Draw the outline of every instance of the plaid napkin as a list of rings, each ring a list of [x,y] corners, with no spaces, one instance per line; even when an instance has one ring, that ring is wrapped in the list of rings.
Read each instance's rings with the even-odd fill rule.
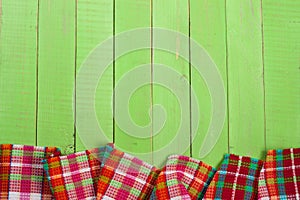
[[[134,200],[141,199],[148,199],[153,189],[155,180],[156,180],[158,173],[156,168],[150,165],[131,155],[125,153],[119,150],[110,148],[112,149],[108,157],[106,157],[103,161],[98,184],[97,198],[98,200],[103,199],[130,199]]]
[[[50,158],[45,161],[44,167],[47,173],[51,188],[53,193],[56,200],[81,199],[96,199],[96,191],[97,185],[100,169],[101,161],[105,155],[108,146],[104,146],[106,147],[92,149],[79,152],[64,156]]]
[[[263,165],[263,161],[255,159],[248,157],[244,157],[231,154],[226,154],[224,159],[219,169],[216,173],[214,177],[205,194],[204,199],[233,199],[257,199],[258,181],[260,171]]]
[[[267,153],[266,161],[260,173],[259,181],[259,185],[258,198],[261,199],[300,199],[300,192],[299,194],[300,186],[300,148],[277,150],[269,150]]]
[[[168,157],[166,165],[159,175],[155,185],[155,189],[151,196],[151,199],[165,199],[163,200],[172,199],[190,199],[194,200],[202,198],[209,184],[213,177],[215,172],[214,168],[198,160],[185,156],[173,155]]]
[[[42,147],[22,145],[2,144],[0,147],[0,200],[9,199],[15,200],[18,199],[44,199],[42,200],[52,199],[52,196],[48,182],[44,173],[42,160],[54,154],[56,155],[60,155],[60,150],[54,147]]]

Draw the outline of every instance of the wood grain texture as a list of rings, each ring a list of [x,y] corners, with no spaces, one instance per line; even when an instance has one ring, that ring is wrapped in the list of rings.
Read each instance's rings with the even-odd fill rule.
[[[137,133],[132,130],[124,130],[132,125],[139,128],[148,126],[151,122],[151,116],[149,116],[149,109],[151,109],[151,90],[149,85],[141,86],[135,91],[130,91],[129,87],[127,92],[132,92],[132,95],[128,103],[126,99],[125,100],[121,94],[116,94],[115,102],[120,102],[119,108],[117,104],[115,112],[117,114],[121,112],[120,108],[125,108],[125,112],[129,110],[130,119],[122,118],[118,121],[116,119],[115,130],[115,142],[118,147],[134,155],[137,155],[145,161],[152,162],[152,158],[151,153],[152,149],[151,132],[149,128],[142,132]],[[151,23],[151,5],[149,0],[115,0],[115,28],[116,34],[133,29],[144,27],[150,27]],[[117,87],[123,75],[127,75],[135,72],[129,72],[133,69],[143,64],[150,64],[150,50],[134,50],[117,59],[115,65],[115,87]],[[143,76],[143,79],[150,84],[151,78],[151,69],[149,65],[149,71],[146,71],[142,76],[140,73],[138,77]],[[129,124],[125,124],[122,128],[118,124],[122,123],[122,120],[130,120]],[[116,54],[118,54],[117,49],[122,48],[117,40],[116,42]],[[136,42],[135,40],[131,41],[128,41],[128,44]],[[135,79],[130,79],[131,83],[135,83]],[[140,134],[146,138],[141,138]],[[148,41],[149,37],[144,39]],[[131,85],[128,83],[122,83],[124,84]]]
[[[37,33],[36,29],[37,23],[37,1],[35,0],[22,1],[12,0],[2,0],[0,3],[0,92],[1,96],[0,105],[0,139],[1,143],[16,143],[34,145],[36,142],[36,69],[37,45]]]
[[[113,35],[113,10],[114,12],[113,1],[99,0],[100,1],[88,0],[79,0],[77,6],[77,45],[76,70],[78,73],[85,59],[87,59],[93,49],[97,47],[99,44]],[[112,143],[113,139],[113,122],[112,109],[113,77],[113,67],[111,64],[107,69],[105,73],[100,79],[95,96],[96,112],[98,122],[106,136]],[[83,132],[76,135],[76,151],[80,151],[89,148],[93,148],[87,144],[83,144],[80,137],[88,138],[90,134],[98,134],[94,132],[91,133]],[[107,52],[113,52],[113,44],[111,41],[111,46],[107,48]],[[96,142],[104,146],[103,139],[99,135],[99,141]],[[89,62],[91,64],[99,63],[98,58]],[[81,120],[78,115],[76,121]]]
[[[172,53],[153,48],[153,105],[155,106],[159,105],[165,110],[163,115],[161,110],[155,109],[153,111],[153,136],[153,151],[157,151],[162,153],[154,154],[154,164],[158,166],[164,165],[168,156],[172,154],[183,154],[190,155],[190,115],[189,92],[189,57],[187,56],[187,61],[180,57],[180,52],[185,52],[185,56],[189,54],[189,41],[188,37],[189,31],[189,25],[188,0],[166,0],[162,1],[158,0],[153,0],[153,27],[157,27],[172,30],[177,33],[181,33],[186,35],[185,39],[178,36],[170,38],[168,46],[171,48],[176,44],[176,49],[170,49],[177,53]],[[164,82],[169,82],[169,85],[158,85],[162,83],[159,76],[163,76]],[[157,37],[163,37],[154,31],[154,47],[156,46],[155,42]],[[162,65],[168,66],[169,68],[166,74]],[[173,74],[174,72],[178,73],[174,78]]]
[[[226,65],[226,38],[225,15],[225,5],[224,1],[215,0],[211,1],[201,0],[202,1],[195,0],[191,0],[190,9],[191,7],[191,38],[201,45],[205,49],[217,66],[223,80],[225,91],[226,89],[227,82]],[[199,152],[209,128],[212,116],[212,103],[210,93],[206,84],[202,76],[195,69],[196,65],[192,69],[191,81],[197,98],[200,111],[199,126],[195,139],[192,144],[192,156],[199,159]],[[223,155],[228,152],[228,134],[227,119],[225,122],[223,129],[219,138],[211,152],[205,157],[200,159],[216,167],[222,159]],[[192,59],[198,56],[192,50],[191,55]],[[192,107],[191,113],[196,109]]]
[[[300,42],[299,38],[300,34],[300,14],[299,10],[300,6],[300,2],[291,0],[282,1],[276,0],[263,0],[263,13],[264,47],[265,77],[265,81],[266,99],[265,103],[266,115],[266,143],[267,149],[299,147],[300,137],[300,52]]]
[[[263,73],[262,45],[261,14],[261,5],[259,1],[227,1],[226,7],[227,19],[228,72],[229,128],[229,137],[230,153],[252,156],[258,158],[263,158],[265,148],[265,144],[264,140],[265,136],[264,117],[264,96]]]
[[[75,1],[41,0],[39,8],[39,38],[38,61],[38,114],[37,129],[38,133],[37,144],[40,145],[57,146],[61,148],[64,153],[69,153],[74,151],[74,124],[72,104],[73,104],[73,94],[75,71]]]

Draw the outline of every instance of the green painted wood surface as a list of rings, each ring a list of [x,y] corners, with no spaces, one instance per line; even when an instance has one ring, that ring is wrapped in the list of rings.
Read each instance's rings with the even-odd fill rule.
[[[190,156],[190,139],[189,135],[190,131],[190,114],[189,91],[189,86],[183,83],[185,82],[189,83],[189,63],[179,56],[179,51],[184,51],[188,56],[189,52],[189,42],[188,37],[182,39],[178,36],[171,39],[169,42],[168,46],[172,46],[176,43],[176,54],[156,49],[153,50],[153,106],[159,106],[164,108],[164,115],[161,110],[153,108],[153,134],[156,134],[153,138],[153,150],[156,151],[163,149],[159,155],[155,154],[153,163],[159,166],[163,165],[167,157],[171,154],[182,154],[183,146],[185,149],[185,154]],[[188,35],[189,33],[189,15],[188,8],[190,3],[186,0],[166,0],[162,1],[158,0],[153,0],[153,27],[156,27],[168,29]],[[163,75],[163,79],[170,81],[169,86],[158,85],[162,82],[159,78]],[[165,74],[163,65],[171,67],[167,72],[170,72]],[[171,148],[166,148],[170,143],[171,140],[174,144]],[[173,77],[173,72],[178,72],[177,76]],[[153,37],[160,37],[154,33]],[[175,89],[177,89],[178,93],[175,93]],[[160,123],[164,121],[164,124]]]
[[[2,0],[0,3],[0,93],[1,97],[0,102],[0,139],[1,143],[21,143],[36,144],[36,82],[37,78],[36,74],[37,64],[37,14],[38,3],[34,0],[25,1],[11,0]]]
[[[265,91],[266,99],[265,103],[266,115],[266,145],[267,149],[272,148],[282,148],[299,146],[300,138],[300,53],[300,14],[299,10],[300,6],[300,2],[291,0],[283,1],[276,0],[274,1],[264,0],[262,5],[263,11],[264,48],[265,82]]]
[[[129,108],[130,117],[125,119],[129,121],[129,122],[123,126],[119,125],[120,121],[116,120],[115,127],[115,143],[122,149],[135,155],[142,153],[147,153],[152,151],[152,146],[151,129],[147,128],[141,133],[132,131],[132,129],[127,130],[125,129],[131,125],[143,129],[140,127],[146,127],[150,124],[151,125],[151,109],[151,90],[151,86],[147,85],[135,91],[127,90],[133,93],[129,102],[121,95],[116,94],[115,114],[122,112],[126,112]],[[151,27],[151,5],[149,0],[115,0],[115,33],[119,34],[122,32],[143,27]],[[116,58],[115,65],[115,87],[119,86],[122,77],[138,66],[151,63],[151,55],[150,50],[132,50],[128,53],[120,58]],[[142,74],[143,78],[150,83],[151,79],[151,69],[149,64],[149,70]],[[152,155],[146,154],[138,156],[149,162],[152,162]],[[118,40],[116,40],[115,47],[116,55],[119,54],[118,49],[123,48],[119,44]],[[135,39],[132,41],[128,41],[127,44],[135,43]],[[133,78],[130,83],[134,83]],[[121,108],[125,108],[124,110],[120,111]],[[149,46],[151,45],[149,41]]]
[[[265,149],[264,114],[264,97],[262,49],[261,10],[261,5],[260,1],[227,1],[226,7],[227,19],[227,32],[228,84],[229,138],[229,149],[230,153],[246,155],[251,155],[258,158],[263,158]]]
[[[201,159],[216,167],[224,154],[228,152],[262,158],[266,149],[297,147],[300,141],[300,76],[299,72],[300,62],[300,18],[298,1],[264,0],[243,1],[199,0],[151,0],[114,0],[110,1],[86,0],[71,1],[37,0],[18,1],[14,0],[0,0],[0,143],[15,143],[59,146],[66,153],[86,149],[88,145],[82,143],[79,134],[98,134],[93,132],[76,134],[75,121],[82,119],[76,115],[77,102],[75,77],[83,63],[93,49],[101,42],[115,34],[142,27],[158,27],[170,29],[184,34],[199,43],[207,52],[216,64],[223,82],[226,95],[226,118],[220,137],[209,154],[202,159],[199,155],[199,151],[204,141],[212,119],[212,104],[210,92],[203,76],[196,72],[195,68],[178,55],[155,49],[133,50],[117,59],[110,65],[98,84],[95,94],[95,103],[97,119],[109,141],[114,141],[119,148],[158,166],[162,165],[169,154],[180,153]],[[190,82],[197,98],[199,107],[199,128],[193,141],[191,137],[191,127],[196,110],[190,100],[192,91],[183,84],[183,80]],[[113,95],[114,87],[128,86],[139,79],[150,83],[140,87],[131,93],[131,98],[127,101],[121,93]],[[174,39],[172,46],[184,51],[192,61],[198,54],[192,50],[189,41]],[[180,91],[184,99],[179,101],[171,88],[160,86],[155,82],[160,75]],[[168,143],[175,137],[182,118],[187,126],[177,146],[169,148]],[[107,49],[108,53],[117,55],[123,44],[116,38]],[[164,64],[178,72],[182,79],[171,78],[171,74],[160,72],[163,68],[155,63]],[[125,76],[137,72],[132,70],[143,64],[147,65],[142,74],[133,76],[127,83],[121,82]],[[128,112],[129,116],[121,122],[113,118],[113,112],[117,114]],[[155,36],[149,28],[149,37],[143,39],[153,48]],[[141,37],[127,42],[129,50]],[[102,145],[103,138],[99,134],[99,141],[92,141]],[[187,152],[178,152],[182,146],[186,147]],[[162,154],[155,154],[162,148],[166,148]],[[131,131],[130,126],[136,127],[138,132]],[[164,106],[164,112],[155,105]],[[181,109],[187,111],[183,116]],[[94,59],[92,63],[100,62]],[[164,125],[159,131],[160,125]]]
[[[227,81],[226,58],[226,42],[225,9],[225,2],[216,0],[212,1],[205,1],[191,0],[191,37],[205,49],[215,62],[220,74],[222,77],[224,85],[224,89],[226,90]],[[199,151],[202,145],[210,124],[212,116],[212,108],[211,97],[206,84],[201,75],[197,72],[194,65],[192,69],[191,79],[192,85],[199,101],[200,113],[199,129],[198,129],[196,137],[192,144],[192,153],[193,157],[199,158]],[[228,134],[227,121],[226,121],[219,139],[215,145],[211,153],[205,157],[201,159],[216,166],[221,161],[224,154],[228,152]],[[192,59],[198,55],[193,52],[191,52]],[[192,112],[195,110],[193,107]]]
[[[91,51],[95,48],[102,42],[113,35],[113,1],[100,0],[96,1],[92,0],[80,0],[77,4],[77,24],[76,53],[76,71],[79,72],[80,68],[84,61],[89,56]],[[113,122],[112,109],[113,69],[111,65],[101,79],[97,87],[95,103],[98,120],[100,125],[111,142],[113,141]],[[76,139],[76,151],[80,151],[92,147],[87,144],[83,144],[80,137],[88,138],[90,133],[84,132],[82,136],[77,132]],[[113,53],[113,45],[111,42],[111,47],[106,50]],[[97,63],[97,60],[92,60],[91,64]],[[80,120],[75,111],[75,116],[77,120]],[[102,143],[101,139],[99,142]]]
[[[39,43],[38,50],[38,81],[37,118],[37,144],[41,146],[60,146],[65,153],[69,153],[74,151],[74,122],[72,105],[73,99],[73,93],[75,74],[75,1],[40,0],[39,3],[38,39]]]

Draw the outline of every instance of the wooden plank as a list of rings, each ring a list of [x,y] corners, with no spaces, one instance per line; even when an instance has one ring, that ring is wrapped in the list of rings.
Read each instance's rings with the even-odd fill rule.
[[[74,124],[72,104],[73,100],[73,94],[75,71],[75,1],[40,0],[39,5],[39,38],[38,61],[38,119],[37,128],[38,132],[37,139],[37,145],[59,146],[64,153],[69,153],[74,151]]]
[[[155,106],[160,105],[164,110],[165,114],[162,114],[162,111],[154,108],[153,111],[153,136],[153,150],[158,152],[154,154],[154,164],[157,166],[163,166],[168,156],[172,154],[181,154],[190,155],[190,115],[189,92],[189,56],[187,56],[187,61],[179,56],[189,55],[189,25],[188,0],[163,0],[153,0],[153,27],[158,27],[173,30],[175,34],[180,33],[185,34],[186,38],[174,37],[168,41],[170,47],[176,45],[176,49],[169,49],[177,52],[173,54],[165,51],[156,49],[153,50],[153,105]],[[158,85],[163,83],[161,81],[158,77],[163,76],[164,82],[170,82],[170,85]],[[164,68],[161,64],[168,66],[170,68],[164,74]],[[153,32],[153,37],[163,37],[157,33]],[[173,74],[174,72],[179,73],[174,78]],[[180,55],[179,51],[185,53],[184,55]],[[157,42],[155,38],[153,42]]]
[[[37,34],[36,30],[37,22],[37,1],[35,0],[22,1],[14,0],[1,0],[0,3],[0,92],[1,96],[0,105],[0,139],[1,143],[15,143],[33,145],[36,143],[36,119],[35,115],[36,111],[36,68],[37,46]]]
[[[145,86],[141,86],[137,91],[126,91],[129,92],[133,92],[129,102],[126,101],[121,94],[116,94],[115,102],[121,104],[116,106],[115,114],[121,113],[120,108],[126,108],[125,111],[129,110],[130,114],[129,119],[121,118],[115,123],[115,142],[117,146],[125,151],[137,156],[148,162],[152,162],[151,153],[152,149],[151,132],[149,128],[142,132],[135,132],[129,128],[133,126],[138,128],[148,126],[151,122],[151,117],[149,117],[149,109],[151,109],[151,89],[149,85]],[[115,0],[115,28],[116,34],[133,29],[141,27],[150,27],[151,23],[151,5],[149,0]],[[122,84],[120,81],[123,75],[130,75],[130,71],[140,65],[150,63],[150,50],[134,50],[117,59],[115,65],[115,87]],[[149,65],[149,70],[143,76],[146,81],[150,83],[151,77],[151,70]],[[123,120],[129,120],[131,124],[126,124],[121,127],[118,126]],[[116,39],[116,49],[122,48]],[[132,79],[130,83],[135,83],[135,79]],[[149,40],[149,37],[144,39]],[[134,43],[136,41],[130,41]],[[116,56],[118,53],[116,50]]]
[[[252,156],[258,158],[263,158],[265,149],[264,104],[263,66],[262,53],[261,7],[260,1],[244,1],[227,1],[226,7],[227,19],[228,68],[229,125],[229,147],[230,153]]]
[[[98,1],[92,0],[79,0],[77,6],[77,66],[76,68],[78,73],[84,61],[95,47],[105,40],[113,35],[113,1],[99,0]],[[113,141],[113,129],[112,104],[113,72],[112,65],[110,65],[106,72],[101,78],[97,88],[95,99],[97,119],[99,124],[104,132],[111,142]],[[76,135],[76,151],[80,151],[91,147],[87,140],[86,145],[81,141],[81,137],[89,137],[88,134],[96,134],[95,132],[91,133],[83,132]],[[113,44],[111,41],[111,46],[107,50],[107,52],[113,52]],[[99,62],[100,60],[96,59],[90,62],[91,64]],[[99,143],[103,144],[103,138],[99,137]],[[76,116],[77,120],[81,120],[80,116]],[[89,66],[83,65],[87,68]]]
[[[227,86],[226,59],[226,38],[225,15],[225,5],[224,1],[214,0],[210,1],[202,0],[190,0],[190,12],[191,28],[190,26],[191,37],[205,49],[217,66],[223,80],[225,91]],[[191,82],[197,99],[200,111],[199,116],[199,127],[195,138],[192,144],[192,157],[199,158],[211,165],[217,167],[223,156],[228,150],[228,134],[227,119],[225,119],[225,123],[223,129],[219,138],[213,138],[217,140],[209,154],[203,158],[200,158],[199,152],[203,146],[204,140],[208,132],[212,116],[212,107],[213,107],[209,90],[202,76],[196,71],[194,67],[200,67],[195,65],[192,70]],[[195,52],[191,51],[191,56],[192,60],[198,56]],[[196,110],[192,107],[191,113]]]
[[[300,2],[291,0],[282,1],[278,0],[264,0],[262,5],[263,11],[264,51],[265,75],[265,84],[266,98],[265,102],[266,114],[266,148],[269,149],[299,147],[300,137],[300,70],[300,42],[299,38],[300,32],[300,14],[299,10],[300,6]]]

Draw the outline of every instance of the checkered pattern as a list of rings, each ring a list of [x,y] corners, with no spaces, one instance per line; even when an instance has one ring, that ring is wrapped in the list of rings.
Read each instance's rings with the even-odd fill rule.
[[[137,158],[113,148],[108,158],[102,163],[102,167],[98,184],[97,199],[126,199],[131,200],[144,199],[148,199],[153,189],[156,178],[158,173],[156,168],[142,161]]]
[[[149,200],[157,200],[156,193],[156,186],[154,186],[153,190],[150,196]]]
[[[14,200],[18,199],[22,199],[26,200],[31,199],[44,199],[42,200],[52,199],[52,196],[48,182],[44,173],[42,160],[54,154],[56,155],[60,155],[59,149],[52,147],[41,147],[22,145],[2,144],[0,147],[0,200],[10,199]]]
[[[215,169],[208,165],[198,160],[185,156],[173,155],[168,158],[166,165],[159,175],[155,187],[155,194],[151,195],[151,199],[165,199],[163,200],[172,199],[189,199],[194,200],[202,198],[205,192],[215,173]]]
[[[300,187],[300,148],[295,149],[273,150],[269,150],[267,153],[266,161],[264,164],[263,168],[260,173],[259,182],[259,190],[258,195],[259,199],[300,199],[300,193],[299,195]]]
[[[101,161],[106,152],[107,146],[106,146],[99,149],[95,149],[79,152],[65,156],[55,157],[47,159],[44,166],[48,176],[52,191],[56,200],[81,199],[96,199],[96,189],[99,175],[100,171]]]
[[[260,171],[263,165],[263,161],[255,159],[248,157],[237,156],[232,154],[226,154],[224,159],[219,169],[215,175],[205,194],[204,199],[250,199],[257,199],[258,181]]]

